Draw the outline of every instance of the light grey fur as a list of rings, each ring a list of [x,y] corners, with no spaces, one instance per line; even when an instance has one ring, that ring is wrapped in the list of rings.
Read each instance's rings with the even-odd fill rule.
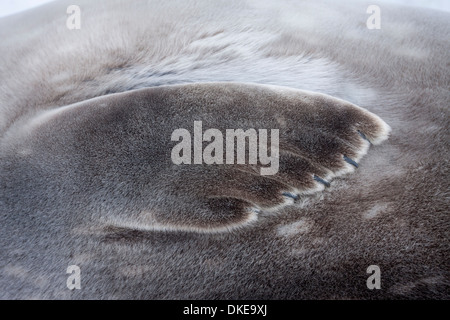
[[[382,30],[368,30],[365,24],[369,2],[291,1],[168,1],[77,1],[82,10],[82,30],[66,29],[66,8],[72,1],[59,1],[0,21],[0,226],[0,298],[174,298],[281,299],[324,298],[374,299],[389,298],[449,298],[448,131],[450,26],[449,13],[379,4],[382,9]],[[138,143],[139,135],[131,128],[149,128],[147,123],[174,124],[168,114],[151,119],[151,114],[138,112],[130,121],[126,103],[117,104],[121,97],[128,97],[131,108],[137,108],[136,92],[151,92],[156,89],[132,90],[167,85],[214,83],[226,82],[284,86],[327,94],[335,107],[342,98],[377,115],[393,128],[389,140],[370,149],[354,173],[333,180],[331,188],[259,217],[255,223],[229,231],[210,233],[144,230],[132,224],[113,226],[108,219],[113,213],[133,215],[150,201],[144,189],[133,189],[130,181],[139,187],[152,180],[134,160],[131,140],[115,144],[112,138],[123,130]],[[82,290],[71,291],[66,288],[66,266],[78,264],[82,271]],[[368,290],[366,268],[378,264],[382,272],[382,290]],[[257,123],[275,119],[277,108],[270,109],[266,118],[255,114]],[[230,109],[215,113],[213,120],[228,116]],[[102,104],[118,113],[95,112]],[[171,201],[172,197],[162,192],[157,201]],[[253,112],[243,112],[242,119],[252,119]],[[189,86],[181,86],[181,97],[189,92]],[[191,201],[191,194],[172,199]],[[243,110],[253,110],[248,103],[240,103]]]

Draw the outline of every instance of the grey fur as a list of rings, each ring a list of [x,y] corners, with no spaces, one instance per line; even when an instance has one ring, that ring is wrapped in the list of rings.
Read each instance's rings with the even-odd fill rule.
[[[446,68],[450,53],[448,13],[383,5],[382,30],[365,29],[367,3],[353,2],[337,5],[330,2],[227,2],[220,11],[209,2],[133,2],[132,6],[121,1],[81,2],[83,25],[79,32],[65,29],[67,1],[58,2],[0,21],[0,133],[0,226],[0,298],[189,298],[247,298],[290,299],[313,298],[449,298],[448,139],[449,74]],[[311,165],[337,170],[341,166],[356,169],[342,158],[343,151],[358,153],[364,141],[354,126],[371,127],[361,132],[371,141],[386,137],[381,120],[374,113],[393,127],[390,139],[370,149],[353,174],[332,179],[330,189],[300,198],[294,205],[279,207],[284,189],[274,182],[255,196],[244,194],[245,199],[264,205],[256,221],[243,226],[240,219],[231,221],[238,227],[207,234],[203,231],[212,225],[205,220],[179,215],[182,210],[211,214],[217,227],[226,221],[213,213],[229,214],[220,205],[210,212],[200,200],[215,191],[199,188],[202,183],[214,186],[210,179],[218,174],[214,166],[183,167],[179,177],[173,174],[163,176],[165,165],[157,156],[170,151],[170,131],[206,119],[209,127],[244,126],[271,128],[283,124],[291,134],[284,148],[296,140],[325,136],[327,142],[341,137],[334,150],[310,151]],[[66,288],[66,266],[78,264],[82,271],[82,290],[71,291]],[[220,176],[215,193],[232,190],[244,193],[248,180],[239,177],[235,183]],[[382,290],[368,290],[366,267],[376,264],[382,271]],[[159,223],[173,230],[157,231],[140,214],[149,208],[162,208]],[[305,177],[286,174],[281,181],[291,184],[306,182]],[[254,82],[319,92],[328,96],[301,91],[242,83]],[[342,127],[336,125],[342,108],[359,117],[341,117]],[[295,122],[313,124],[309,132]],[[303,140],[296,151],[308,150]],[[346,147],[346,141],[357,145],[355,149]],[[317,105],[329,106],[322,114]],[[180,223],[191,229],[179,230]],[[145,149],[150,142],[155,150]],[[241,209],[234,216],[243,217]],[[233,81],[227,85],[216,81]]]

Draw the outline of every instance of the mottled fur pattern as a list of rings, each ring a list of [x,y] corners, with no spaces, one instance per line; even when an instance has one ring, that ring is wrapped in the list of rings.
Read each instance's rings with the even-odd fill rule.
[[[368,2],[296,1],[172,1],[77,1],[82,10],[82,30],[66,29],[66,9],[73,2],[64,0],[0,20],[0,226],[0,298],[256,299],[347,299],[449,298],[448,131],[450,26],[448,13],[379,4],[382,9],[382,29],[369,31],[366,26]],[[288,206],[281,206],[283,189],[277,183],[299,184],[300,189],[306,177],[286,174],[283,181],[274,182],[245,195],[250,175],[218,174],[212,166],[185,166],[178,177],[172,171],[164,176],[164,164],[157,156],[171,151],[170,133],[176,128],[192,125],[194,120],[207,121],[209,127],[245,126],[284,127],[293,131],[288,143],[307,136],[299,111],[313,116],[311,137],[325,135],[330,142],[339,137],[336,149],[327,153],[310,152],[312,168],[342,166],[342,150],[358,153],[359,168],[348,175],[334,175],[329,188],[302,197]],[[226,206],[219,202],[205,209],[201,196],[237,191],[247,200],[262,204],[264,210],[248,223],[242,223],[242,203]],[[376,129],[365,133],[371,142],[387,138],[387,123],[392,129],[389,139],[368,149],[360,135],[351,135],[347,128],[365,125]],[[66,286],[68,265],[78,265],[82,272],[82,289],[70,291]],[[381,270],[381,290],[368,290],[366,267],[377,264]],[[342,119],[343,131],[329,124],[339,117],[339,107],[362,116]],[[159,216],[141,216],[150,207],[162,209]],[[315,98],[330,107],[326,113],[319,113]],[[210,214],[211,220],[194,219],[191,213]],[[224,225],[223,221],[231,221],[234,227],[204,232]],[[299,162],[296,158],[281,163],[283,169]],[[212,177],[217,177],[214,189],[202,189],[202,185],[214,185]],[[353,149],[346,147],[348,141],[362,145]],[[300,150],[308,144],[301,139]],[[152,142],[152,151],[144,148]],[[314,189],[311,183],[304,190]]]

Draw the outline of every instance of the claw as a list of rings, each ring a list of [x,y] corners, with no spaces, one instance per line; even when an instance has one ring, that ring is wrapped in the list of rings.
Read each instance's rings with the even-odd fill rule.
[[[370,140],[367,138],[365,134],[358,130],[357,131],[362,138],[367,141],[371,144],[372,144]]]
[[[327,181],[315,175],[314,176],[314,180],[315,180],[323,184],[327,187],[330,187],[330,183]]]
[[[297,200],[299,199],[299,195],[290,193],[288,192],[283,192],[282,195],[288,197],[293,198],[291,199]]]
[[[261,210],[257,208],[251,208],[250,210],[256,213],[256,214],[260,214],[261,212]]]

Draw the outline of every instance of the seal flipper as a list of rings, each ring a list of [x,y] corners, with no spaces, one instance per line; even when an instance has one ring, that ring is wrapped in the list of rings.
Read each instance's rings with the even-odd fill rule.
[[[204,232],[218,232],[244,226],[257,220],[258,214],[265,211],[274,211],[297,200],[299,196],[323,190],[336,177],[354,170],[371,143],[378,144],[387,138],[390,129],[378,116],[345,101],[321,94],[279,87],[236,83],[212,83],[170,86],[144,89],[101,97],[56,110],[51,110],[32,120],[32,125],[26,130],[33,131],[24,142],[34,156],[46,157],[53,167],[61,167],[62,177],[73,179],[91,208],[96,208],[94,218],[99,218],[109,224],[143,230],[180,230]],[[279,129],[279,166],[277,174],[264,176],[259,173],[263,165],[203,164],[174,164],[170,153],[176,143],[170,140],[174,130],[182,128],[192,132],[194,121],[202,121],[204,130],[214,128],[224,133],[229,129]],[[63,167],[69,161],[73,166]]]

